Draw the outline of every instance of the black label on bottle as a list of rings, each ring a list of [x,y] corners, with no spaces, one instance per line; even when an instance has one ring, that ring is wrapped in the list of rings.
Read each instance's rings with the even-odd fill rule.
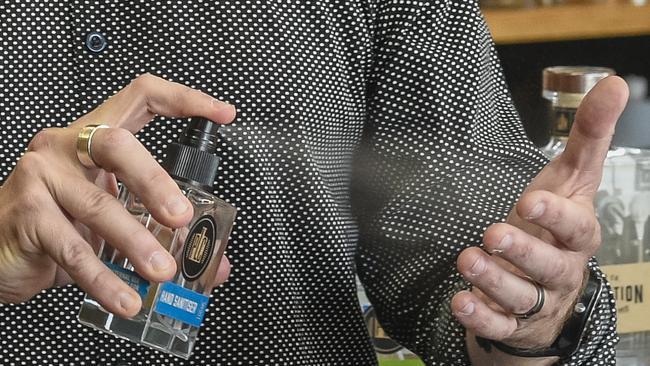
[[[552,114],[553,125],[552,128],[552,135],[557,136],[569,136],[570,131],[572,126],[575,119],[576,109],[572,108],[563,108],[557,107],[553,109]]]
[[[216,225],[214,219],[210,216],[206,215],[198,219],[191,228],[185,241],[183,250],[182,271],[183,277],[189,281],[193,281],[202,275],[208,266],[212,257],[215,248],[216,230]]]

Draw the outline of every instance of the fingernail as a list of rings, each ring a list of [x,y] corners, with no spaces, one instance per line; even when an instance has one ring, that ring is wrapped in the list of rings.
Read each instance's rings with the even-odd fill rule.
[[[507,234],[509,235],[505,235],[501,240],[498,245],[498,249],[501,253],[510,248],[512,244],[513,240],[511,236],[512,235]]]
[[[149,262],[154,271],[159,272],[163,272],[169,269],[171,263],[169,259],[167,254],[160,251],[155,251],[149,259]]]
[[[483,273],[486,269],[486,265],[485,261],[479,258],[472,266],[470,269],[470,272],[472,276],[477,276]]]
[[[189,208],[183,197],[175,196],[177,197],[172,198],[167,204],[167,208],[170,214],[174,216],[179,216],[185,213]]]
[[[539,217],[544,213],[545,209],[545,204],[542,202],[538,202],[534,207],[529,213],[527,219],[535,219]]]
[[[214,99],[213,101],[213,105],[216,111],[214,113],[211,119],[216,122],[223,124],[229,124],[234,122],[237,116],[237,112],[235,106],[227,102],[221,101]]]
[[[218,110],[220,110],[231,106],[231,104],[227,102],[218,100],[219,99],[213,99],[212,101],[212,105]]]
[[[134,307],[135,307],[137,303],[137,299],[136,299],[128,292],[121,292],[119,296],[119,300],[120,306],[121,308],[128,311]]]
[[[461,315],[468,316],[474,313],[475,307],[474,303],[470,302],[464,306],[459,312]]]
[[[496,248],[489,250],[488,249],[488,253],[493,255],[496,254],[501,254],[511,247],[512,243],[512,238],[509,234],[504,236],[498,244]]]

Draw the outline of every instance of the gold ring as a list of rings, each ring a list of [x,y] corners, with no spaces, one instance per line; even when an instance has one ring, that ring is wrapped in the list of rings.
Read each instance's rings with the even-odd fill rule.
[[[97,129],[105,128],[109,128],[111,126],[100,124],[90,124],[83,127],[80,131],[77,138],[77,149],[76,147],[77,156],[81,164],[87,168],[91,169],[99,167],[93,159],[91,145],[93,136]]]

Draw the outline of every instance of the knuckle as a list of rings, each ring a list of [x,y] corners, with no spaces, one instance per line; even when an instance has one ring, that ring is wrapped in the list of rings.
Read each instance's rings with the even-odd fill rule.
[[[135,251],[136,250],[140,251],[140,254],[148,250],[153,249],[152,246],[159,246],[158,242],[150,231],[143,225],[138,225],[128,236],[129,240],[134,244],[133,246],[125,245],[125,248],[122,249],[128,257],[136,254]],[[140,257],[134,256],[133,260],[137,261]]]
[[[578,232],[580,233],[582,237],[591,237],[597,225],[594,218],[590,216],[588,217],[584,217],[582,220],[581,219],[577,228]]]
[[[494,331],[494,339],[498,341],[500,341],[506,339],[511,336],[513,332],[510,328],[506,327],[497,327]]]
[[[21,202],[22,210],[27,217],[32,217],[34,212],[39,212],[43,208],[45,201],[46,203],[45,195],[38,191],[33,190],[23,193],[21,197]]]
[[[177,102],[180,109],[180,114],[188,114],[192,112],[187,108],[187,103],[182,102],[189,100],[200,93],[196,90],[191,88],[183,85],[178,86],[180,87],[173,88],[173,96],[172,100]]]
[[[533,256],[534,250],[532,243],[527,240],[519,245],[512,246],[517,249],[515,249],[512,254],[514,261],[518,263],[529,263],[534,260]]]
[[[152,187],[161,187],[167,184],[172,183],[172,179],[166,171],[162,169],[154,169],[148,176],[146,179],[146,184]]]
[[[551,208],[548,213],[547,220],[546,220],[550,226],[561,224],[563,222],[564,216],[562,212],[562,210],[555,208]]]
[[[588,218],[580,218],[573,226],[573,230],[570,231],[567,240],[569,243],[578,244],[585,244],[584,242],[591,239],[593,235],[596,226],[594,222]]]
[[[501,340],[504,340],[512,337],[518,329],[518,326],[516,322],[511,322],[507,324],[509,325],[503,327],[502,330]]]
[[[27,149],[29,151],[36,151],[46,149],[52,146],[55,140],[55,135],[56,133],[54,128],[47,128],[38,132],[33,138],[30,142]]]
[[[485,282],[485,286],[492,292],[498,293],[502,290],[503,286],[503,275],[498,272],[490,271],[491,270],[486,271]]]
[[[562,259],[558,258],[557,260],[546,261],[547,265],[539,276],[538,281],[542,284],[551,284],[560,282],[564,282],[572,273],[572,267],[566,259]]]
[[[88,256],[89,247],[85,243],[80,240],[73,240],[65,242],[67,243],[61,246],[59,255],[61,266],[65,268],[68,273],[72,276],[78,275],[82,273],[86,267],[86,260]]]
[[[29,151],[20,158],[17,164],[16,170],[27,174],[32,177],[36,175],[35,173],[39,172],[47,167],[46,157],[34,151]]]
[[[44,188],[37,184],[32,182],[28,182],[24,184],[17,201],[20,202],[20,211],[29,216],[29,217],[33,217],[35,213],[39,213],[51,197],[48,192]]]
[[[115,198],[104,191],[99,189],[97,189],[88,194],[83,201],[84,206],[80,208],[81,214],[88,219],[92,221],[102,218],[106,213],[108,209],[114,202]]]
[[[476,331],[486,337],[490,338],[494,338],[495,335],[490,323],[484,316],[479,316],[475,321],[474,327]]]
[[[144,73],[135,78],[130,84],[129,86],[137,92],[146,94],[152,87],[155,81],[156,77],[150,73]]]
[[[106,170],[110,172],[118,171],[120,167],[115,164],[110,157],[116,149],[126,150],[138,143],[134,135],[128,130],[121,128],[109,128],[102,132],[101,138],[95,139],[93,141],[93,158]]]
[[[109,269],[104,266],[103,267],[94,272],[90,277],[88,281],[90,288],[101,289],[106,287],[106,285],[114,275]]]
[[[575,265],[570,267],[575,269],[565,274],[566,282],[566,288],[571,289],[571,290],[581,286],[585,275],[585,271],[582,266]]]
[[[536,305],[537,301],[537,294],[535,289],[531,289],[532,292],[527,291],[525,295],[523,295],[521,299],[520,304],[512,309],[515,312],[520,313],[524,313],[532,309]]]
[[[121,128],[108,128],[103,133],[103,137],[98,141],[102,146],[115,148],[116,147],[121,147],[128,146],[132,144],[136,141],[134,135],[129,131],[125,129]]]

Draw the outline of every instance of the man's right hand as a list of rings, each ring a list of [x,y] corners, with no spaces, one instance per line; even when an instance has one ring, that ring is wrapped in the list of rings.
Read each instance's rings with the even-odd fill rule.
[[[43,289],[75,282],[97,300],[109,311],[125,317],[134,316],[141,308],[140,296],[121,280],[97,258],[93,238],[100,237],[111,243],[130,260],[138,273],[149,280],[159,282],[171,279],[177,270],[175,260],[146,228],[135,219],[115,198],[117,188],[116,177],[138,196],[157,221],[174,229],[186,225],[193,217],[192,207],[175,183],[134,135],[157,115],[172,117],[200,116],[222,124],[230,123],[235,117],[235,108],[199,91],[147,74],[139,77],[99,107],[65,128],[49,128],[38,133],[0,190],[0,303],[13,303],[26,301]],[[75,151],[78,132],[87,124],[106,124],[112,128],[97,130],[93,138],[93,158],[102,169],[88,169],[79,162]],[[230,265],[224,257],[214,285],[223,282],[228,277]]]

